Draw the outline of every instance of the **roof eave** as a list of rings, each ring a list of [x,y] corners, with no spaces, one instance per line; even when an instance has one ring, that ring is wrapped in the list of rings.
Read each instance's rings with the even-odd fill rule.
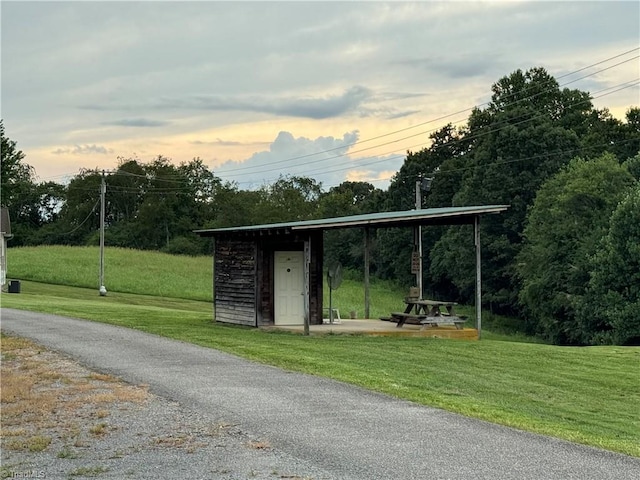
[[[509,205],[490,205],[490,206],[460,207],[451,207],[455,211],[441,211],[444,209],[431,209],[436,211],[430,214],[428,209],[397,212],[382,212],[386,214],[378,218],[368,218],[372,214],[357,215],[349,217],[343,217],[262,225],[229,227],[217,229],[197,230],[193,232],[203,237],[210,237],[230,235],[241,236],[259,236],[315,230],[325,230],[342,228],[367,227],[393,227],[419,225],[451,225],[472,223],[474,218],[484,215],[500,213],[508,209]],[[466,212],[463,208],[469,208]],[[393,213],[398,213],[396,217]]]

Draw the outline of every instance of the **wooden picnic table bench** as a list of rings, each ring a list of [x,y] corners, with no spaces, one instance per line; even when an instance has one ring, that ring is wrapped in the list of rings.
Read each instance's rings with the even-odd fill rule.
[[[397,327],[402,327],[407,320],[415,320],[415,323],[419,323],[423,320],[427,318],[427,314],[415,314],[403,312],[392,312],[390,321],[397,322]]]
[[[454,316],[454,307],[458,302],[441,301],[424,299],[416,299],[408,297],[404,301],[406,305],[405,313],[409,313],[413,311],[417,314],[424,313],[431,316],[446,315]],[[444,306],[446,313],[441,310]]]
[[[458,304],[454,302],[420,299],[412,297],[406,297],[404,301],[406,305],[404,312],[391,312],[391,321],[397,321],[397,327],[402,327],[409,318],[423,325],[423,328],[427,326],[453,325],[460,330],[465,322],[465,320],[455,315],[454,310],[454,306]]]
[[[463,329],[466,319],[462,317],[452,316],[440,316],[434,317],[428,316],[419,322],[423,325],[423,329],[427,327],[435,327],[448,325],[452,325],[456,327],[456,329]]]

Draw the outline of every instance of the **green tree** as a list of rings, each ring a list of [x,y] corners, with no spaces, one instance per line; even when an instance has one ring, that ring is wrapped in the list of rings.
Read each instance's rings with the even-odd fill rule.
[[[413,209],[416,205],[416,182],[421,179],[432,178],[430,190],[422,193],[422,204],[423,208],[452,206],[454,196],[459,190],[466,161],[466,154],[469,148],[469,142],[465,140],[465,130],[449,124],[428,136],[431,142],[430,146],[417,152],[408,152],[404,164],[392,180],[386,197],[385,210],[392,211]],[[415,283],[415,276],[410,273],[410,259],[414,241],[414,231],[406,229],[384,229],[378,232],[377,239],[380,253],[379,258],[378,274],[384,278],[392,278],[407,286]],[[423,230],[423,259],[428,258],[430,252],[445,230],[439,227],[431,227]],[[438,289],[448,291],[448,282],[429,275],[429,269],[425,267],[424,272],[427,276],[424,280],[425,290],[435,293]]]
[[[319,217],[318,202],[322,193],[322,186],[313,179],[308,177],[287,175],[282,175],[273,184],[263,186],[260,190],[260,199],[255,207],[256,217],[261,219],[260,223],[286,222],[311,219]]]
[[[191,214],[194,200],[190,194],[186,179],[171,162],[167,157],[159,156],[145,166],[145,173],[147,180],[137,216],[136,223],[137,240],[141,248],[148,249],[160,250],[168,246],[173,237],[182,236],[193,228],[197,228],[192,221]]]
[[[119,158],[117,170],[110,174],[106,180],[107,184],[106,200],[109,206],[108,222],[111,224],[122,222],[134,221],[138,213],[146,188],[148,181],[145,170],[145,166],[136,159],[131,159]]]
[[[163,250],[172,253],[194,254],[207,252],[209,242],[198,237],[192,231],[207,225],[215,216],[214,202],[222,182],[204,164],[200,158],[195,158],[188,162],[183,162],[176,166],[167,157],[159,156],[153,161],[143,165],[145,181],[143,185],[134,225],[133,232],[139,248]]]
[[[145,164],[136,159],[119,158],[117,170],[104,173],[106,187],[105,204],[105,241],[107,245],[144,249],[154,249],[186,254],[207,253],[210,243],[198,237],[192,231],[207,225],[215,215],[214,200],[221,183],[206,167],[201,159],[197,158],[176,166],[166,157],[160,156]],[[71,180],[66,191],[66,197],[55,228],[49,229],[49,239],[58,243],[81,244],[97,244],[99,240],[99,214],[100,188],[103,172],[96,169],[82,171]]]
[[[23,162],[25,156],[23,152],[17,149],[17,143],[5,136],[5,131],[3,120],[0,120],[0,153],[1,157],[0,168],[0,204],[4,206],[12,206],[15,202],[20,202],[25,193],[32,186],[34,173],[33,168],[29,165]]]
[[[71,179],[66,189],[66,197],[59,216],[59,220],[56,224],[58,234],[52,239],[52,243],[57,243],[73,245],[84,245],[92,235],[99,231],[100,221],[100,189],[102,173],[96,169],[84,169]]]
[[[539,333],[555,343],[568,344],[582,343],[585,334],[576,322],[575,308],[588,283],[590,266],[588,260],[596,252],[598,244],[606,231],[608,219],[625,192],[634,182],[633,178],[612,154],[605,154],[593,161],[577,158],[541,186],[530,210],[524,232],[524,245],[517,258],[518,271],[523,285],[519,295],[532,331]]]
[[[578,320],[585,335],[583,341],[591,344],[610,343],[624,345],[640,345],[640,184],[636,183],[627,196],[617,207],[611,216],[608,232],[601,242],[598,252],[592,257],[591,264],[592,271],[587,291],[579,305]]]
[[[636,180],[640,181],[640,153],[637,153],[634,157],[628,158],[624,163],[625,166],[631,174]]]
[[[212,216],[203,226],[207,228],[221,228],[244,225],[253,225],[263,223],[257,214],[256,207],[262,200],[263,191],[240,190],[235,182],[224,182],[217,190],[213,207],[214,209]]]
[[[515,261],[520,248],[527,210],[531,204],[540,185],[569,161],[580,148],[580,139],[574,129],[583,126],[592,109],[588,94],[576,90],[560,89],[556,80],[541,68],[534,68],[524,72],[519,70],[499,80],[492,88],[492,99],[486,109],[475,109],[470,116],[465,140],[469,145],[462,168],[463,175],[458,193],[453,198],[453,205],[507,204],[511,206],[504,214],[484,217],[481,224],[481,236],[483,244],[483,300],[499,312],[515,313],[518,309],[517,293],[520,287]],[[473,292],[473,242],[468,228],[451,227],[436,244],[431,254],[430,274],[444,283],[448,278],[458,291],[461,301],[471,301]]]
[[[376,212],[382,199],[382,191],[375,188],[371,183],[346,181],[332,188],[321,196],[319,203],[320,216],[326,218],[348,216]],[[345,267],[362,273],[364,264],[364,248],[363,233],[361,229],[339,229],[326,232],[324,237],[325,265],[338,261]],[[372,258],[376,258],[375,251],[375,238],[372,234],[373,245],[371,246]],[[371,272],[375,270],[375,262],[371,261]]]
[[[57,224],[66,195],[66,187],[54,182],[35,183],[35,170],[24,162],[25,156],[23,152],[17,149],[16,142],[6,137],[3,122],[0,119],[1,160],[0,183],[1,205],[8,207],[14,235],[12,242],[13,246],[30,245],[44,243],[54,243],[57,237],[55,225]]]
[[[23,152],[17,148],[17,143],[5,136],[5,128],[2,120],[0,120],[0,152],[1,156],[0,169],[0,205],[8,208],[14,236],[12,244],[16,246],[29,244],[31,236],[43,223],[39,210],[40,200],[40,191],[35,188],[34,177],[35,173],[32,167],[24,162],[25,156]]]
[[[584,125],[578,132],[581,138],[582,146],[582,155],[593,157],[597,156],[606,151],[613,153],[622,162],[640,152],[640,108],[632,107],[627,110],[624,122],[613,117],[607,109],[595,110],[591,112]]]

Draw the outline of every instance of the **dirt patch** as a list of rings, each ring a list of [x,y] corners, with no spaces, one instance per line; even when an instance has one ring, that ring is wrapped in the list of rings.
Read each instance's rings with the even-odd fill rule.
[[[313,472],[313,468],[277,451],[263,438],[256,438],[213,416],[189,410],[176,403],[155,395],[144,385],[130,385],[112,375],[94,372],[80,365],[72,359],[22,338],[2,335],[0,447],[2,451],[0,478],[57,478],[64,479],[87,478],[147,478],[276,479],[280,478],[307,479],[329,478]]]
[[[146,386],[135,386],[124,384],[115,377],[91,372],[67,358],[45,349],[25,339],[2,336],[2,355],[0,400],[2,405],[1,442],[2,450],[39,452],[48,448],[54,442],[63,442],[63,448],[70,449],[74,447],[91,445],[97,436],[107,433],[109,429],[109,417],[116,410],[126,410],[142,405],[148,400],[149,394]]]

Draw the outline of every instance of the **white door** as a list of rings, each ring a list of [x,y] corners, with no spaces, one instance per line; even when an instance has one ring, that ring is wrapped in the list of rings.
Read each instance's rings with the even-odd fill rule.
[[[304,325],[304,252],[300,251],[277,251],[274,255],[274,307],[275,325]]]

